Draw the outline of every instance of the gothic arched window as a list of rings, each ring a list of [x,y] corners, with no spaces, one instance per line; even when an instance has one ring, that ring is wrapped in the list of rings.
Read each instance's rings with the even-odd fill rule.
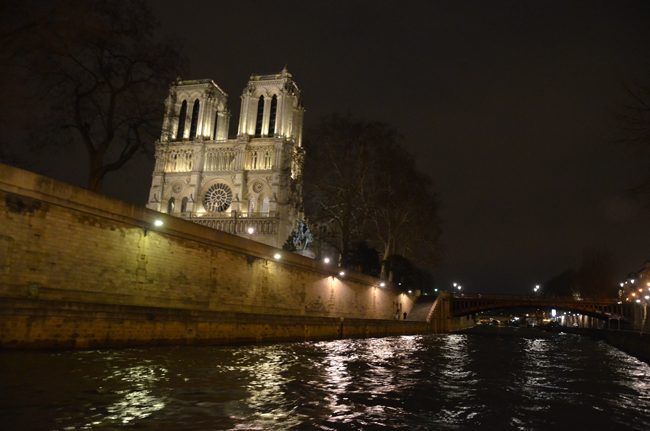
[[[262,129],[263,118],[264,104],[264,96],[260,96],[258,102],[256,121],[255,136],[257,137],[261,137]]]
[[[168,202],[167,208],[167,212],[168,214],[172,214],[174,210],[175,204],[175,198],[173,197],[171,197]]]
[[[181,202],[181,213],[185,213],[187,211],[187,207],[188,199],[187,197],[183,197],[182,201]]]
[[[217,139],[217,135],[218,117],[218,111],[215,111],[214,121],[213,132],[213,140],[215,140]]]
[[[262,201],[261,210],[262,213],[267,216],[269,215],[269,198],[267,197],[263,197]]]
[[[267,135],[272,136],[274,135],[275,131],[276,116],[277,108],[277,96],[273,95],[271,102],[270,111],[270,119],[269,124],[268,131]]]
[[[271,160],[271,155],[270,151],[265,151],[264,155],[263,164],[263,169],[271,169],[272,165]]]
[[[192,115],[189,138],[193,140],[196,136],[200,104],[199,100],[197,99],[194,103],[192,111]]]
[[[182,140],[184,136],[185,123],[187,111],[187,101],[183,100],[179,113],[178,127],[177,130],[176,139],[178,140]]]

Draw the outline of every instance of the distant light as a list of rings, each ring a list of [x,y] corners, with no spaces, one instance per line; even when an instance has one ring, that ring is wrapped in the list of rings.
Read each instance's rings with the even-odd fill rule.
[[[461,285],[457,285],[457,289],[460,291],[462,288],[462,286]]]
[[[644,290],[641,288],[639,288],[638,291],[641,292]]]
[[[274,259],[276,260],[280,260],[282,256],[281,255],[280,253],[275,253],[273,256]]]
[[[640,303],[642,301],[640,299],[636,299],[636,303]]]
[[[624,283],[622,281],[620,284],[620,287],[624,287]]]
[[[400,282],[397,284],[400,286],[403,284]]]
[[[247,231],[249,235],[252,235],[255,231],[256,230],[252,227],[248,227]]]
[[[556,309],[552,309],[551,311],[551,315],[552,317],[556,317],[557,314]]]
[[[455,282],[453,284],[454,288],[455,287],[459,284]]]
[[[650,282],[647,282],[646,284],[649,288],[650,286]]]
[[[385,287],[386,286],[385,281],[384,283],[383,281],[379,283],[380,287]]]
[[[438,292],[438,288],[434,288],[434,292]]]
[[[412,290],[408,290],[408,293],[411,294],[412,294]]]
[[[155,219],[153,225],[154,223],[154,226],[158,227],[163,226],[164,222],[162,220],[158,219]]]
[[[635,279],[631,279],[630,281],[633,285],[635,283]]]
[[[323,261],[325,264],[329,264],[330,263],[330,259],[329,257],[325,257],[323,260]]]
[[[631,296],[636,296],[636,294],[637,293],[633,292],[632,291]]]
[[[344,275],[345,277],[345,272],[344,271],[340,271],[339,274],[339,276],[343,277]]]
[[[644,299],[649,300],[650,298],[649,294],[648,296],[647,294],[645,297],[644,295]]]

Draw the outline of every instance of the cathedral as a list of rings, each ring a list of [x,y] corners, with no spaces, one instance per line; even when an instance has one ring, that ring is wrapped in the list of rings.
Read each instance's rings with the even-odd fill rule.
[[[285,67],[279,74],[263,75],[252,75],[242,93],[239,124],[236,138],[229,139],[229,122],[228,95],[212,80],[178,80],[171,87],[165,103],[165,112],[160,140],[156,142],[155,165],[147,207],[216,229],[248,238],[276,247],[282,247],[300,216],[302,202],[301,185],[301,172],[304,156],[301,139],[304,109],[301,103],[300,90]]]

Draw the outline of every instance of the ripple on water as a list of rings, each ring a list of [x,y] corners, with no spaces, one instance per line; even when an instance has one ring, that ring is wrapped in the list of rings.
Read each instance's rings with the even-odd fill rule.
[[[6,429],[109,429],[128,425],[145,429],[411,429],[609,429],[650,429],[650,371],[649,366],[601,342],[569,335],[535,339],[529,338],[451,334],[282,344],[244,347],[191,347],[55,353],[4,353],[0,355],[0,419]]]

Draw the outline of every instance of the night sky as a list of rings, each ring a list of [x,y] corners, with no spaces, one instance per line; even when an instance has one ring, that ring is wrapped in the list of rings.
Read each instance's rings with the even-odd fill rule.
[[[286,63],[304,94],[306,137],[321,116],[335,112],[390,123],[403,133],[405,146],[416,155],[420,168],[431,176],[442,203],[444,261],[435,272],[439,288],[457,280],[471,292],[523,292],[569,267],[578,267],[584,247],[607,249],[614,253],[622,276],[639,268],[650,256],[650,212],[627,192],[650,168],[633,151],[616,141],[621,136],[619,116],[626,103],[626,85],[650,82],[650,2],[640,1],[382,1],[210,2],[186,1],[150,1],[165,31],[181,39],[192,69],[186,78],[213,78],[229,95],[231,113],[230,133],[236,133],[239,114],[239,96],[251,73],[278,73]],[[106,191],[121,198],[144,205],[150,183],[152,163],[141,158],[131,163],[126,172],[109,177]]]

